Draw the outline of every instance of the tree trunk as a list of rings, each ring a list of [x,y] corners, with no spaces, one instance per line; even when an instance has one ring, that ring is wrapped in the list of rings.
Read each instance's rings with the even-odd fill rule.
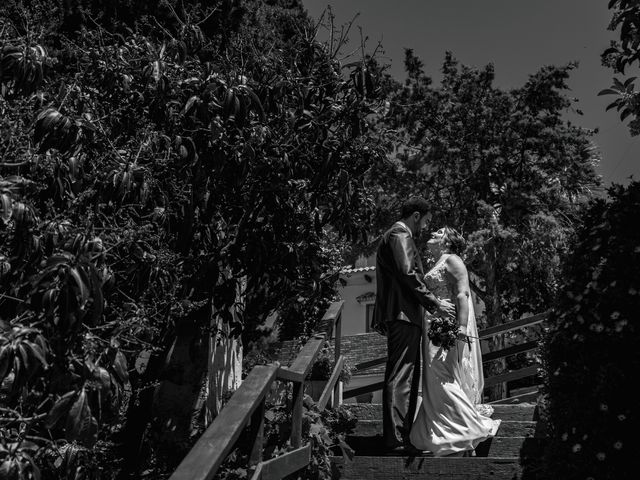
[[[209,339],[207,380],[205,384],[205,391],[204,398],[206,398],[205,413],[205,424],[209,425],[222,409],[227,392],[232,392],[239,388],[242,381],[242,370],[243,348],[240,337],[230,337],[230,325],[224,322],[212,311],[211,322],[211,333]],[[234,309],[232,313],[234,320],[239,321],[239,315],[245,304],[246,277],[240,281],[236,294],[236,300]]]

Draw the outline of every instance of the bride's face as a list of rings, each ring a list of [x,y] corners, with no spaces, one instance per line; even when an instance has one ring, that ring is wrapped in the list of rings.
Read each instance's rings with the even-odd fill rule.
[[[431,233],[430,238],[427,242],[427,246],[433,253],[441,251],[444,247],[445,237],[445,228],[440,229]]]

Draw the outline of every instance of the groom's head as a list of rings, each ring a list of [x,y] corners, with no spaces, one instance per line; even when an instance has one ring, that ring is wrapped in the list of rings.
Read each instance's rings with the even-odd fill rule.
[[[431,212],[429,203],[422,197],[418,196],[408,198],[402,205],[401,210],[402,221],[411,229],[413,235],[417,236],[426,225],[431,218]]]

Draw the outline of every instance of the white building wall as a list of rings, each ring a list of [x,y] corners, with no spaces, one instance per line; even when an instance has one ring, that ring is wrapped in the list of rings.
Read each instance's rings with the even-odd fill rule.
[[[367,305],[373,305],[375,301],[375,270],[368,270],[366,271],[358,271],[351,273],[343,273],[340,278],[344,283],[339,285],[338,291],[344,303],[342,314],[342,335],[345,336],[367,333],[366,317],[367,309]]]

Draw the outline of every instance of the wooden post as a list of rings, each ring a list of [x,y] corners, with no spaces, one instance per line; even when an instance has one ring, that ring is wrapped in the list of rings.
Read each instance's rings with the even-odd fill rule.
[[[250,436],[255,438],[249,459],[249,465],[252,466],[257,464],[262,461],[263,446],[264,440],[264,425],[265,403],[264,397],[252,415],[250,426]]]
[[[335,347],[334,349],[335,365],[337,365],[341,354],[341,346],[342,316],[341,311],[336,320],[335,339],[334,343]],[[331,408],[334,408],[342,403],[341,392],[341,381],[336,382],[331,400]]]
[[[292,399],[293,403],[292,407],[292,426],[291,441],[292,447],[297,448],[301,446],[302,442],[302,427],[303,407],[304,385],[304,381],[300,382],[293,382],[293,395]]]

